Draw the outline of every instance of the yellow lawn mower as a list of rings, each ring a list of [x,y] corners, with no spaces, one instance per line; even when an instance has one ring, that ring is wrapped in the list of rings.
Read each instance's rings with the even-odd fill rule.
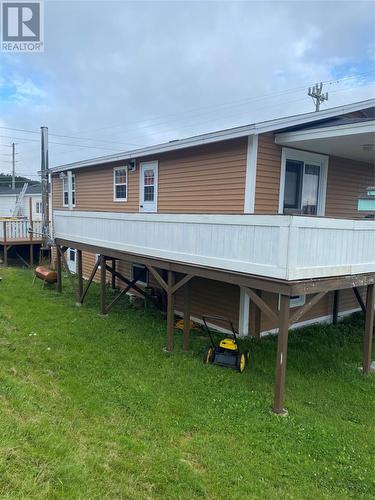
[[[241,373],[243,372],[249,359],[249,352],[247,351],[242,352],[239,347],[237,340],[238,333],[235,329],[232,322],[226,318],[218,316],[202,316],[204,327],[209,336],[211,343],[206,349],[203,361],[207,364],[210,363],[234,369]],[[228,323],[232,332],[231,334],[225,334],[224,338],[217,342],[215,342],[212,332],[207,323],[210,320],[218,320],[221,322]]]

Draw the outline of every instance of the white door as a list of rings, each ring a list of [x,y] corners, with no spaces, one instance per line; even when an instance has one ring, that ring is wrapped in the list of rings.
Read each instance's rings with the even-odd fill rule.
[[[67,251],[67,264],[69,269],[72,273],[76,273],[76,249],[68,248]]]
[[[157,193],[158,171],[158,166],[157,162],[145,162],[141,163],[140,170],[140,212],[157,212]]]

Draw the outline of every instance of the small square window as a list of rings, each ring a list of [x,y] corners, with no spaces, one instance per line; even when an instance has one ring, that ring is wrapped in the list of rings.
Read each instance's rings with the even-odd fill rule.
[[[290,301],[289,303],[291,308],[304,306],[303,305],[305,304],[306,296],[304,295],[295,295],[297,296],[292,296],[290,297]]]
[[[293,296],[290,296],[289,301],[289,307],[291,308],[300,307],[304,305],[306,301],[306,296],[304,295],[297,295]],[[279,310],[280,308],[280,297],[279,295],[278,308]]]
[[[132,267],[132,279],[134,279],[138,277],[137,283],[135,284],[140,284],[146,286],[148,286],[148,272],[147,268],[143,265],[139,264],[133,264]]]

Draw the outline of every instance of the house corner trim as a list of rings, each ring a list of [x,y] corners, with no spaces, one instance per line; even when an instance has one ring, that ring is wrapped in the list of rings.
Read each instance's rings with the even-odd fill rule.
[[[244,213],[254,213],[255,205],[256,177],[257,162],[258,144],[258,134],[248,135],[246,167],[245,191],[244,208]]]

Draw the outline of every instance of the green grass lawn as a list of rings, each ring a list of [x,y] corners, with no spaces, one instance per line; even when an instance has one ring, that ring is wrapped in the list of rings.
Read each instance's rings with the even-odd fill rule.
[[[283,496],[290,498],[374,498],[374,376],[363,378],[358,369],[362,355],[362,317],[356,317],[335,327],[313,327],[290,334],[286,388],[287,419],[271,415],[277,338],[249,342],[252,362],[244,374],[202,363],[202,353],[207,342],[200,333],[193,334],[192,353],[181,353],[181,335],[176,333],[176,347],[172,356],[163,352],[166,325],[159,313],[145,312],[122,300],[106,318],[98,315],[99,289],[93,286],[83,307],[77,309],[68,281],[61,296],[52,289],[41,291],[39,282],[32,287],[32,271],[10,268],[1,270],[0,300],[0,498],[80,498],[84,499],[151,498],[175,499],[210,498],[269,498]]]

